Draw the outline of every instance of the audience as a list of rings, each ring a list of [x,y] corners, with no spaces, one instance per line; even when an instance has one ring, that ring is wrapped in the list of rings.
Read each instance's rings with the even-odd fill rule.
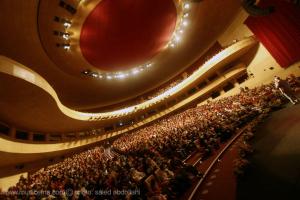
[[[111,148],[97,147],[65,159],[64,161],[40,170],[26,178],[21,177],[18,183],[9,189],[9,193],[4,198],[9,199],[95,199],[116,199],[177,199],[191,184],[191,180],[202,175],[196,168],[182,161],[195,150],[201,153],[201,159],[204,160],[210,156],[214,150],[219,148],[220,144],[228,139],[240,128],[262,114],[267,113],[274,108],[281,106],[283,98],[271,83],[252,89],[246,88],[236,95],[217,100],[163,119],[153,124],[117,138],[112,144]],[[251,148],[245,144],[242,148],[244,154],[251,152]],[[236,165],[247,166],[247,161],[240,159]],[[249,141],[253,135],[249,132],[243,137]]]

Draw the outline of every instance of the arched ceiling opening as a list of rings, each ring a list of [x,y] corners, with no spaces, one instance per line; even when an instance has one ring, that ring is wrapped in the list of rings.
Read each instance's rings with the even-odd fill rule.
[[[81,51],[86,60],[92,65],[100,69],[105,71],[126,70],[145,63],[162,50],[171,38],[175,28],[177,15],[176,7],[173,0],[129,0],[125,1],[115,0],[102,0],[91,12],[85,20],[82,27],[80,37],[80,45]]]

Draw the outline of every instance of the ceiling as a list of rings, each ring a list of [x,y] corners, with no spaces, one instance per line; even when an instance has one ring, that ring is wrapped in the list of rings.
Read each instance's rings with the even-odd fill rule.
[[[171,38],[175,28],[177,14],[176,7],[173,0],[129,0],[125,1],[113,0],[102,0],[90,13],[83,23],[80,36],[80,46],[82,54],[89,63],[98,68],[105,71],[125,70],[148,62],[151,58],[162,50]]]
[[[86,1],[74,16],[69,14],[65,9],[59,7],[59,1],[49,0],[29,0],[25,1],[13,0],[0,0],[0,23],[3,29],[0,33],[1,42],[0,49],[0,54],[10,58],[28,67],[46,79],[55,90],[61,102],[69,108],[80,111],[101,111],[101,107],[110,106],[127,101],[143,94],[163,84],[182,72],[197,60],[217,39],[226,29],[240,9],[240,0],[221,1],[217,0],[209,0],[190,3],[188,23],[181,42],[174,48],[163,49],[174,26],[174,8],[169,0],[164,2],[165,6],[157,10],[154,5],[161,1],[146,1],[141,5],[149,7],[148,13],[139,13],[140,9],[135,10],[136,14],[140,14],[145,17],[151,26],[155,29],[151,35],[152,41],[142,37],[136,38],[136,42],[142,39],[152,47],[144,52],[139,52],[140,44],[137,44],[136,52],[141,53],[139,58],[130,54],[123,54],[119,52],[114,52],[112,47],[109,47],[110,40],[101,40],[111,49],[111,54],[120,55],[120,59],[107,59],[105,65],[99,64],[91,65],[86,57],[81,53],[81,49],[86,47],[79,45],[80,32],[84,30],[85,22],[95,27],[92,22],[88,23],[90,17],[97,11],[97,7],[102,8],[106,4],[100,5],[107,1],[110,17],[106,24],[107,30],[118,31],[120,27],[115,27],[111,23],[121,23],[113,20],[110,15],[119,12],[113,8],[126,10],[126,4],[121,7],[111,5],[115,1],[102,0]],[[83,69],[101,66],[105,69],[115,70],[118,65],[115,63],[121,63],[120,66],[129,67],[133,64],[143,62],[152,57],[153,67],[137,75],[120,80],[100,80],[85,76],[81,73]],[[22,121],[13,121],[14,114],[22,115],[24,119],[35,115],[30,108],[38,112],[38,106],[54,105],[54,102],[50,102],[32,90],[24,91],[24,95],[20,101],[16,94],[15,99],[5,99],[5,107],[19,109],[4,115],[11,117],[10,121],[22,126]],[[67,52],[55,45],[62,40],[53,35],[53,30],[62,30],[61,25],[53,21],[54,15],[66,18],[72,18],[74,23],[70,30],[77,39],[71,40],[73,47]],[[28,87],[19,83],[15,79],[9,80],[5,74],[0,76],[1,85],[5,84],[12,86],[1,90],[5,93],[9,93],[10,98],[14,98],[13,92]],[[58,116],[63,114],[48,108],[48,113],[42,113],[39,122],[46,125],[47,121],[42,122],[43,116]],[[146,35],[147,27],[138,25],[140,19],[129,26]],[[134,34],[129,31],[130,35],[120,35],[122,41],[127,48]],[[69,131],[72,127],[72,123],[66,123],[65,131]],[[85,129],[89,124],[82,123],[80,128]],[[160,21],[154,13],[165,19]],[[137,5],[139,1],[127,0]],[[32,127],[37,127],[36,122],[32,121]],[[58,117],[56,123],[60,123],[62,118]],[[0,114],[0,120],[6,121],[9,119],[2,119]],[[99,122],[93,126],[100,126]],[[136,17],[132,15],[127,19]],[[154,20],[158,25],[152,24]],[[89,38],[90,42],[95,39]],[[127,28],[122,25],[122,29]],[[153,37],[156,33],[158,37]],[[169,12],[168,16],[164,15]],[[99,50],[98,46],[94,47]]]

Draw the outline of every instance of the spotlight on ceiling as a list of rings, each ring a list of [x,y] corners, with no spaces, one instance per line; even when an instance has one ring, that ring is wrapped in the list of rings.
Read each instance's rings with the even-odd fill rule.
[[[84,70],[82,73],[86,75],[90,73],[90,71],[88,70]]]
[[[188,25],[188,21],[187,20],[183,20],[182,24],[183,26],[187,26]]]
[[[180,42],[181,38],[180,36],[176,35],[175,38],[175,40],[177,43]]]
[[[170,43],[169,47],[170,46],[172,48],[176,47],[175,46],[175,44],[174,43]]]
[[[185,3],[184,5],[184,9],[189,9],[190,8],[190,4],[189,3]]]
[[[63,33],[62,37],[66,40],[68,40],[70,38],[70,34],[68,33]]]
[[[117,77],[115,78],[122,79],[126,77],[125,74],[119,74],[114,76]]]
[[[94,72],[92,72],[91,76],[95,78],[97,78],[99,76],[98,73]]]
[[[133,69],[132,74],[134,74],[134,75],[139,73],[139,70],[137,69]]]
[[[64,22],[63,24],[65,28],[69,28],[71,26],[71,22]]]
[[[64,44],[62,45],[63,49],[68,50],[70,49],[70,44]]]

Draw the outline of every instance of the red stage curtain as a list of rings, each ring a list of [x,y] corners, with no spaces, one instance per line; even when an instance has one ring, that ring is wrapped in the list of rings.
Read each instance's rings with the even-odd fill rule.
[[[266,6],[271,5],[275,6],[275,12],[267,16],[257,17],[248,17],[245,23],[258,39],[266,48],[275,59],[278,63],[280,65],[285,68],[291,65],[300,60],[300,7],[287,2],[282,0],[261,0],[259,6]]]

